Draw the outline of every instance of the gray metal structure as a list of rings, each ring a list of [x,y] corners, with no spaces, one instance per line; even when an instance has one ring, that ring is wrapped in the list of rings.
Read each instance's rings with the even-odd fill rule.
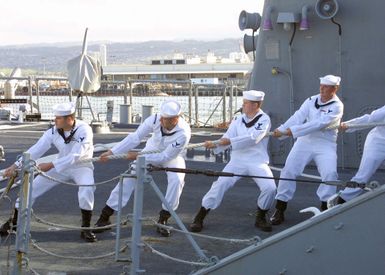
[[[174,210],[170,207],[163,194],[150,176],[147,175],[146,161],[144,156],[139,156],[136,165],[136,172],[137,182],[135,187],[134,200],[133,222],[131,246],[131,264],[130,275],[146,272],[140,268],[140,249],[144,246],[141,240],[142,217],[144,189],[144,184],[150,184],[158,197],[167,208],[171,215],[175,220],[177,224],[184,232],[188,232],[185,226]],[[202,261],[209,261],[209,259],[198,245],[191,235],[186,235],[186,237],[191,244],[196,253]],[[119,214],[121,209],[122,189],[120,185],[119,194]],[[118,218],[118,224],[120,224],[120,215]],[[117,245],[120,239],[117,236]],[[121,178],[120,184],[122,184],[122,180]]]
[[[250,246],[219,261],[216,265],[199,271],[194,274],[244,274],[261,274],[265,275],[274,274],[305,274],[320,275],[329,274],[370,275],[385,274],[384,258],[385,254],[385,221],[384,217],[385,209],[385,184],[383,186],[342,205],[333,208],[262,241],[254,246]]]
[[[342,76],[341,87],[338,95],[345,104],[344,121],[369,112],[385,103],[383,94],[385,59],[383,55],[383,46],[385,42],[385,36],[380,33],[379,26],[384,26],[385,20],[383,13],[385,2],[380,0],[365,2],[358,0],[318,0],[265,0],[263,12],[257,42],[255,46],[255,61],[248,87],[268,92],[264,104],[264,110],[270,114],[273,127],[277,127],[289,117],[302,103],[306,98],[319,92],[319,77],[329,74],[333,74]],[[354,134],[340,136],[338,146],[339,167],[358,167],[367,131]],[[271,157],[272,163],[283,164],[291,147],[291,143],[272,140],[270,144]],[[249,23],[246,19],[241,23]],[[250,43],[248,38],[248,49]]]
[[[31,207],[32,201],[33,177],[33,165],[36,163],[30,159],[30,153],[23,153],[23,167],[22,171],[23,179],[22,186],[20,190],[19,203],[19,213],[17,222],[18,226],[18,229],[16,233],[16,238],[15,247],[16,255],[13,268],[13,275],[23,274],[23,268],[28,265],[28,256],[30,233]]]
[[[239,19],[240,30],[252,29],[254,34],[259,28],[258,38],[245,37],[244,44],[248,51],[255,50],[255,62],[248,86],[252,89],[262,90],[266,92],[264,107],[271,117],[273,127],[277,127],[289,118],[309,96],[319,93],[319,77],[329,74],[333,74],[342,76],[341,88],[338,94],[345,104],[344,121],[368,113],[384,104],[383,92],[385,60],[382,56],[385,36],[378,34],[379,26],[384,25],[385,20],[381,13],[385,7],[385,2],[376,0],[368,3],[357,0],[342,1],[334,0],[265,0],[263,16],[242,12]],[[221,260],[213,266],[200,270],[194,274],[350,274],[385,274],[385,218],[385,185],[351,201],[333,208],[262,241],[237,252]],[[357,167],[360,162],[367,131],[351,135],[340,135],[338,142],[339,167]],[[275,164],[283,164],[291,147],[291,142],[272,140],[270,144],[271,161]]]

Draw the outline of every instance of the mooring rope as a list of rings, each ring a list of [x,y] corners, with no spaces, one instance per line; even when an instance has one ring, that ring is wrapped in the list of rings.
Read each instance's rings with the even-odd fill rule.
[[[81,163],[96,162],[101,160],[101,158],[99,157],[94,157],[92,158],[79,160],[75,163],[79,164]],[[138,155],[143,155],[161,153],[162,151],[163,150],[155,149],[154,150],[150,150],[142,151],[138,152]],[[127,158],[127,154],[115,154],[107,157],[110,160],[125,159]],[[201,142],[203,143],[190,144],[186,146],[185,145],[185,149],[192,149],[204,146],[205,142]],[[219,141],[217,140],[218,141],[214,141],[213,140],[214,144],[218,144]]]
[[[363,129],[375,127],[381,126],[385,126],[385,123],[381,122],[382,123],[371,123],[353,124],[345,124],[347,127],[347,129]],[[333,126],[326,127],[325,130],[339,129],[340,125],[331,125]]]
[[[369,128],[380,126],[385,126],[385,123],[381,123],[383,122],[379,123],[371,123],[353,124],[346,124],[347,128],[348,129],[352,129],[363,130]],[[338,129],[340,128],[340,124],[334,124],[333,122],[333,124],[326,127],[322,129],[323,131],[328,130],[333,130]],[[273,136],[274,132],[269,132],[265,135],[268,136]],[[284,134],[283,134],[283,136],[288,136]]]

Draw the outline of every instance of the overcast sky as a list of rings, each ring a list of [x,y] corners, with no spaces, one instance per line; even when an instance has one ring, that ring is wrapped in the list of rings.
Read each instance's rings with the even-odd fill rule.
[[[210,40],[226,38],[241,38],[243,34],[238,27],[238,16],[243,9],[252,12],[261,12],[264,0],[193,0],[189,1],[177,0],[63,0],[1,0],[0,31],[0,45],[81,41],[85,28],[89,28],[88,41],[96,41],[107,40],[117,42],[133,42],[153,40],[168,40],[199,39]]]

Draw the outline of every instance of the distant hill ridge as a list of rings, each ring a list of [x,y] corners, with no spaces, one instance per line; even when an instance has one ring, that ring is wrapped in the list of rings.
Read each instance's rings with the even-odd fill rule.
[[[107,48],[107,60],[108,64],[139,64],[148,63],[152,59],[167,56],[172,56],[174,52],[192,55],[204,56],[209,51],[214,52],[216,56],[228,57],[229,52],[235,52],[240,51],[239,46],[240,39],[225,39],[213,41],[187,40],[179,41],[151,41],[141,42],[123,43],[100,41],[102,42],[89,42],[88,51],[99,51],[100,44],[106,44]],[[19,45],[0,46],[0,68],[9,68],[20,67],[23,69],[30,69],[38,71],[43,71],[44,66],[46,71],[53,72],[64,72],[66,69],[66,62],[70,59],[80,54],[81,50],[81,43],[64,42],[62,43],[46,43]]]

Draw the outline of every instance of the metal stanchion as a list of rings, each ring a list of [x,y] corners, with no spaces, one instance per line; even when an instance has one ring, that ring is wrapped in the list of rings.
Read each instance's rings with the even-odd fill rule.
[[[143,199],[144,187],[144,183],[147,181],[146,176],[146,165],[144,156],[138,156],[136,164],[136,173],[137,179],[135,188],[134,199],[133,225],[132,230],[131,253],[131,261],[132,259],[131,268],[131,275],[144,272],[145,271],[140,269],[140,251],[143,246],[141,239],[142,219]]]
[[[162,203],[166,206],[168,210],[176,222],[180,229],[184,231],[184,232],[188,232],[188,231],[183,223],[175,212],[170,206],[166,200],[164,196],[158,187],[153,180],[150,180],[149,182],[151,186],[154,190],[157,195],[160,199]],[[202,260],[209,261],[208,257],[203,252],[190,234],[186,234],[187,239],[189,240],[195,251],[199,256]]]
[[[195,126],[197,127],[201,126],[199,124],[199,109],[198,111],[199,107],[198,98],[199,92],[199,88],[197,85],[195,88]]]
[[[119,256],[120,244],[120,238],[121,220],[121,214],[122,202],[123,184],[123,174],[120,178],[119,183],[118,182],[119,186],[118,202],[117,221],[116,234],[115,253],[115,261],[119,261],[120,260]]]
[[[192,104],[193,90],[194,88],[192,83],[190,82],[188,97],[188,109],[189,123],[191,126],[192,122]]]
[[[130,174],[125,173],[121,175],[119,182],[118,205],[116,226],[116,236],[115,241],[116,239],[115,248],[115,261],[126,262],[131,260],[127,258],[120,258],[121,247],[120,240],[121,232],[121,228],[122,220],[121,222],[122,213],[121,215],[122,207],[123,187],[123,182],[124,178],[130,178],[137,177],[131,174]]]
[[[15,243],[16,256],[14,265],[13,274],[23,274],[23,260],[25,260],[25,256],[28,252],[28,249],[30,230],[31,205],[32,199],[33,168],[33,162],[30,158],[30,153],[23,153],[23,170],[22,168],[23,179],[22,188],[20,189],[19,202],[19,212],[17,224],[16,245]]]

